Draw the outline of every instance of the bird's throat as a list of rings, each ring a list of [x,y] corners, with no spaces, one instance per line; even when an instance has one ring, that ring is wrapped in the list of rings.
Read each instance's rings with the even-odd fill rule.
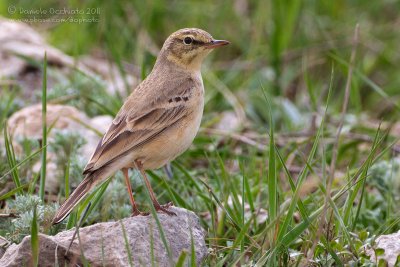
[[[196,71],[200,71],[202,62],[204,57],[197,55],[186,54],[178,56],[173,54],[174,53],[169,53],[166,58],[169,62],[177,66],[178,67],[191,72]]]

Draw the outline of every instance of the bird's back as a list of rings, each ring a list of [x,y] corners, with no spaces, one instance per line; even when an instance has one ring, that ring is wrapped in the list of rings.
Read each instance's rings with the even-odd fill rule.
[[[145,159],[141,154],[145,154],[143,147],[151,147],[147,143],[158,141],[160,134],[177,129],[177,135],[184,139],[181,144],[173,138],[163,141],[161,148],[165,148],[170,143],[180,149],[169,148],[170,153],[169,157],[160,152],[154,151],[158,158],[165,157],[165,160],[157,160],[157,162],[167,162],[183,152],[189,145],[185,140],[192,142],[199,127],[202,115],[204,102],[203,98],[204,90],[200,72],[194,73],[166,66],[160,68],[156,65],[152,72],[131,94],[124,103],[109,129],[105,134],[86,167],[84,173],[96,170],[128,154],[128,158],[135,157]],[[162,167],[155,163],[145,169],[152,169]],[[192,135],[191,130],[196,131]]]

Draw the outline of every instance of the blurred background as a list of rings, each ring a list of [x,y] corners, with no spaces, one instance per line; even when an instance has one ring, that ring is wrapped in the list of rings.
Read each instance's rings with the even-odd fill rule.
[[[313,112],[317,104],[326,99],[326,92],[334,68],[333,83],[334,104],[341,104],[354,32],[356,24],[360,24],[360,35],[356,63],[356,72],[352,81],[351,110],[356,115],[365,112],[374,118],[391,117],[396,113],[394,105],[398,102],[400,77],[397,73],[399,63],[399,35],[396,30],[400,25],[398,13],[400,9],[398,1],[376,1],[372,2],[358,1],[257,1],[247,0],[225,1],[120,1],[116,2],[102,1],[4,1],[0,2],[0,15],[15,19],[53,19],[57,22],[34,22],[29,24],[43,35],[50,44],[76,59],[84,55],[105,58],[117,64],[123,73],[147,74],[151,69],[158,51],[169,34],[183,27],[198,27],[210,32],[216,38],[231,40],[232,45],[213,53],[208,59],[204,67],[206,88],[208,92],[207,114],[231,108],[232,104],[239,105],[251,119],[257,122],[265,122],[264,102],[260,86],[271,95],[287,98],[281,115],[287,117],[278,124],[286,129],[296,129],[304,127],[302,112]],[[216,88],[221,81],[228,91],[235,93],[236,100],[227,101]],[[64,9],[81,12],[85,14],[62,14]],[[74,22],[56,23],[62,19],[74,18]],[[93,20],[90,22],[76,22],[78,19]],[[41,15],[39,8],[48,12]],[[40,14],[28,14],[33,10]]]
[[[206,106],[201,129],[191,148],[174,162],[168,179],[164,170],[150,172],[155,189],[162,202],[173,201],[176,205],[195,211],[207,231],[210,255],[206,263],[212,266],[232,262],[263,261],[263,253],[276,241],[270,231],[274,221],[289,221],[279,238],[299,227],[305,215],[299,208],[288,209],[294,193],[290,177],[296,182],[296,190],[308,214],[319,214],[312,218],[312,224],[283,239],[287,247],[277,252],[282,262],[308,257],[318,266],[338,266],[342,263],[361,263],[364,245],[373,244],[375,236],[399,230],[400,172],[399,148],[400,126],[398,122],[400,107],[400,2],[395,0],[370,1],[358,0],[345,1],[287,0],[120,1],[86,0],[55,1],[1,0],[0,5],[0,128],[2,134],[5,120],[15,147],[15,159],[11,160],[6,141],[0,147],[0,208],[28,212],[35,201],[50,211],[41,217],[41,232],[54,233],[73,226],[72,220],[56,229],[48,224],[58,203],[71,191],[82,178],[81,171],[97,142],[129,93],[150,72],[165,39],[179,28],[196,27],[206,30],[215,38],[229,40],[231,44],[210,54],[203,65],[202,72],[206,90],[205,99]],[[15,196],[15,178],[30,185],[26,195],[37,196],[40,161],[30,155],[41,146],[41,109],[42,89],[44,51],[47,51],[47,104],[63,105],[50,110],[49,114],[61,114],[62,120],[49,119],[48,125],[55,125],[49,136],[49,153],[45,202]],[[127,217],[130,212],[128,198],[120,193],[124,189],[121,174],[117,172],[97,209],[92,209],[85,224]],[[17,242],[30,232],[30,214],[22,218],[0,222],[0,235]],[[326,197],[325,190],[332,181],[332,193],[343,192],[336,199],[338,214],[331,210],[322,216],[328,224],[320,227],[318,217]],[[137,176],[132,175],[138,202],[146,206],[143,186]],[[349,105],[341,118],[346,84],[349,79]],[[246,234],[239,234],[229,218],[245,228]],[[327,233],[323,242],[317,242],[321,228]],[[71,114],[85,123],[78,124],[66,118]],[[10,168],[23,161],[17,173],[10,173]],[[283,213],[269,217],[274,205]],[[250,235],[261,248],[251,247]],[[270,203],[270,195],[276,195],[277,203]],[[29,127],[21,127],[22,122],[33,122]],[[278,180],[277,184],[271,185],[272,176]],[[222,203],[227,210],[221,210],[217,203]],[[337,130],[342,123],[343,128],[339,136]],[[233,244],[242,244],[240,252]],[[353,77],[348,78],[351,64]],[[335,169],[328,168],[333,160]],[[352,50],[356,58],[351,63]]]

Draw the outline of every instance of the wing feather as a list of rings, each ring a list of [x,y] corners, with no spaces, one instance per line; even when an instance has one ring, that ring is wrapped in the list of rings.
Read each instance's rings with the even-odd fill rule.
[[[135,101],[144,109],[132,108],[125,110],[133,104],[128,101],[123,106],[110,127],[99,143],[91,159],[85,168],[84,175],[98,169],[130,151],[146,143],[164,131],[189,114],[190,110],[187,106],[192,95],[193,80],[189,79],[187,83],[179,84],[179,90],[173,90],[174,94],[164,94],[151,104],[146,106],[140,105],[147,100]],[[131,94],[130,98],[135,96]]]

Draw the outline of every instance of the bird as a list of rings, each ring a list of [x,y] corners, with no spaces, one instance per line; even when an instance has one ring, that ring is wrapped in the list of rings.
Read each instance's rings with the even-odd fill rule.
[[[157,212],[163,212],[169,215],[176,215],[168,209],[173,203],[161,205],[157,199],[146,174],[146,170],[152,170],[160,168],[172,161],[190,147],[199,129],[204,109],[204,87],[201,72],[201,66],[204,59],[213,49],[230,44],[225,40],[216,40],[206,31],[196,28],[185,28],[172,33],[166,40],[161,49],[151,72],[129,95],[99,143],[83,172],[84,177],[82,181],[60,207],[53,219],[52,223],[57,224],[64,220],[81,200],[94,188],[105,181],[120,169],[123,173],[132,209],[132,216],[149,215],[139,210],[134,198],[128,172],[130,168],[139,171],[149,192],[152,203]]]

